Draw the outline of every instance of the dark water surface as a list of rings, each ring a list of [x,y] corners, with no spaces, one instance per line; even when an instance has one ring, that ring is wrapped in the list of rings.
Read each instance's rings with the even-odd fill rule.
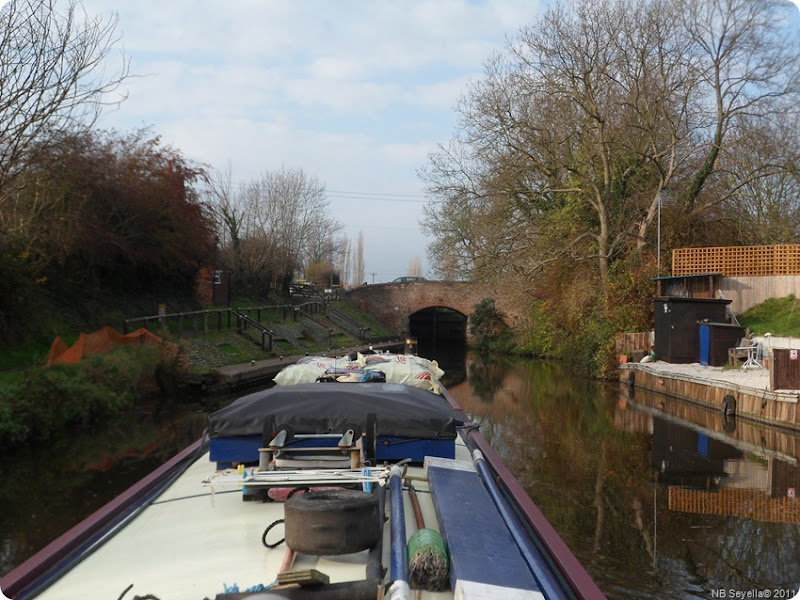
[[[466,411],[482,422],[482,432],[609,598],[791,598],[800,587],[800,500],[793,498],[800,487],[800,436],[723,417],[719,414],[662,395],[576,378],[560,364],[531,361],[491,365],[467,358],[465,379],[446,386]]]
[[[477,359],[440,351],[437,357],[447,373],[445,384],[462,407],[482,424],[483,433],[609,598],[710,598],[753,597],[789,598],[800,582],[800,501],[793,497],[800,486],[800,437],[792,433],[724,419],[721,415],[666,397],[578,378],[559,364],[531,361],[488,364]],[[5,573],[201,435],[206,415],[196,407],[185,406],[159,414],[144,412],[101,430],[56,442],[36,452],[0,457],[0,575]]]
[[[206,425],[206,416],[195,407],[179,406],[172,409],[156,411],[144,409],[90,432],[82,431],[72,436],[55,439],[45,446],[0,457],[0,576],[6,573],[98,509],[200,437]]]

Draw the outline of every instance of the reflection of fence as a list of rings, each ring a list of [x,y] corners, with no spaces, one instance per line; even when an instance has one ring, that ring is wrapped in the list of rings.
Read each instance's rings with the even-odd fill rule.
[[[745,276],[765,276],[796,275],[800,274],[800,244],[782,244],[784,245],[725,247],[685,248],[672,250],[672,276],[708,273],[721,273],[726,277]]]
[[[764,491],[738,488],[721,488],[714,492],[706,492],[701,490],[670,486],[668,504],[670,510],[702,514],[712,514],[736,517],[759,521],[790,523],[800,523],[800,500],[795,498],[771,498]]]

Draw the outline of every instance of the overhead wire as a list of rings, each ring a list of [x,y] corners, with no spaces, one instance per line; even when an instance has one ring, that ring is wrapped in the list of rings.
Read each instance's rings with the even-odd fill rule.
[[[346,190],[329,190],[325,189],[325,196],[330,199],[355,200],[369,200],[375,202],[401,202],[422,204],[428,201],[426,196],[420,194],[364,191]],[[249,184],[245,182],[236,182],[231,184],[239,189],[243,189]]]

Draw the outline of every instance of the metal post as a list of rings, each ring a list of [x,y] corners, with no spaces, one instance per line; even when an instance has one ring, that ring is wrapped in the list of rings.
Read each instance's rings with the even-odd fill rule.
[[[662,202],[663,190],[660,190],[658,194],[658,213],[657,222],[658,220],[657,229],[657,276],[661,277],[660,276],[661,250],[661,210]]]

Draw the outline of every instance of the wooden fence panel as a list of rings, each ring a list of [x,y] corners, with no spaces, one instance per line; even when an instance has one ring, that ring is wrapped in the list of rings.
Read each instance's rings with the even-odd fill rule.
[[[672,276],[708,273],[720,273],[724,276],[759,276],[782,275],[800,275],[800,244],[785,244],[781,245],[687,248],[675,249],[672,253]]]
[[[772,352],[772,363],[770,371],[770,390],[800,390],[800,350],[794,349],[785,349],[775,348]]]

